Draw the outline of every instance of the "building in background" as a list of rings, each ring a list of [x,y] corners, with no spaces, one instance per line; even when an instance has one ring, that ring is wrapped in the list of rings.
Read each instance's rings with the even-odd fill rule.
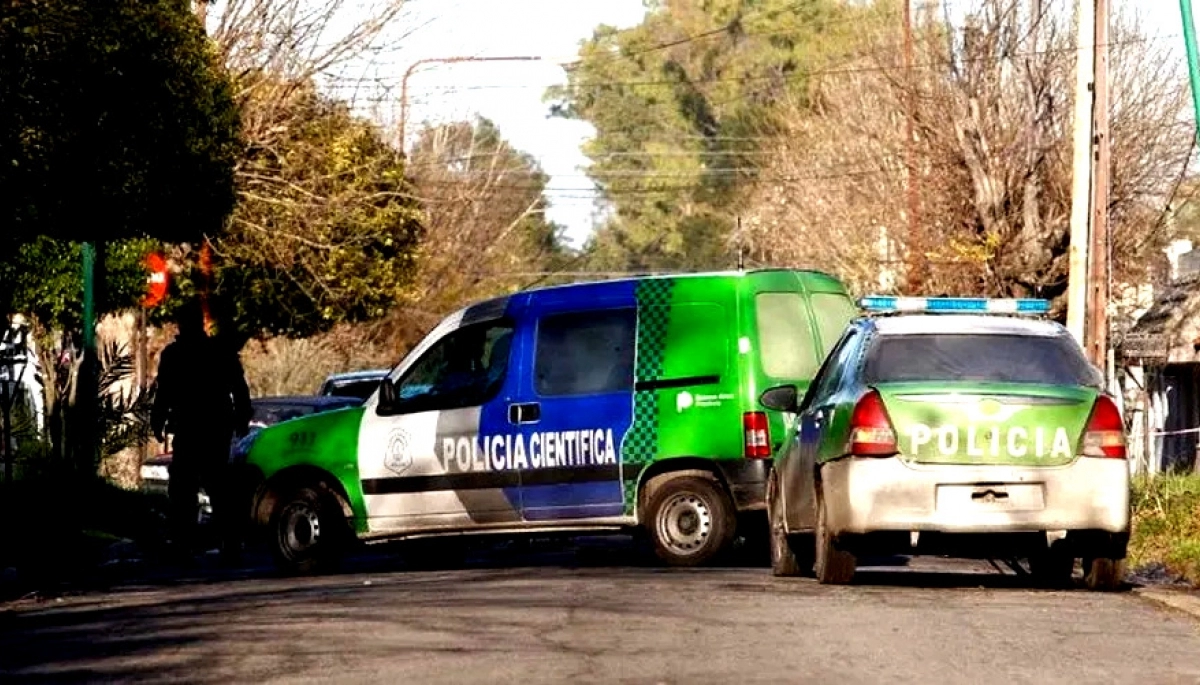
[[[1137,305],[1148,305],[1136,316],[1123,319],[1134,323],[1115,337],[1116,353],[1122,367],[1122,390],[1125,402],[1125,419],[1130,432],[1130,453],[1135,472],[1150,473],[1198,471],[1197,448],[1200,443],[1200,251],[1194,250],[1190,239],[1172,242],[1166,251],[1171,266],[1169,281],[1161,288],[1139,287],[1134,299]]]

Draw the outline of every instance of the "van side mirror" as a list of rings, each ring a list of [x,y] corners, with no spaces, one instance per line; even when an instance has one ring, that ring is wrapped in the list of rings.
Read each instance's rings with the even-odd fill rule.
[[[763,392],[759,400],[761,405],[768,409],[783,412],[796,413],[799,396],[797,386],[789,384],[773,387]]]

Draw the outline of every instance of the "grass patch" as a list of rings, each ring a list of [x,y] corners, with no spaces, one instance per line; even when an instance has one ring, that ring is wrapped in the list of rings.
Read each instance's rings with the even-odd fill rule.
[[[1170,475],[1151,478],[1140,477],[1134,480],[1132,490],[1133,526],[1128,559],[1134,569],[1162,564],[1172,575],[1180,576],[1200,586],[1200,475]]]

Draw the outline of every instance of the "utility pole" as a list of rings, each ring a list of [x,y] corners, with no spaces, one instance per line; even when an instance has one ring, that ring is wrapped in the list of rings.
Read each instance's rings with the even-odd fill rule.
[[[484,62],[499,61],[539,61],[543,58],[539,56],[510,56],[488,57],[462,56],[453,56],[449,57],[421,59],[411,64],[402,77],[401,88],[401,108],[398,128],[399,130],[397,144],[401,154],[404,154],[408,102],[407,91],[409,78],[419,66],[432,63]]]
[[[1093,0],[1077,0],[1077,34],[1078,50],[1076,66],[1075,102],[1073,128],[1073,173],[1067,304],[1067,328],[1080,344],[1085,344],[1085,309],[1087,304],[1088,244],[1090,238],[1089,215],[1091,192],[1092,132],[1093,115],[1094,41],[1096,24]]]
[[[908,293],[914,295],[919,293],[923,287],[925,278],[924,242],[920,233],[918,176],[915,159],[914,121],[915,113],[916,85],[913,76],[913,41],[911,0],[904,0],[904,59],[906,90],[905,97],[905,134],[906,184],[908,211],[908,227],[907,244],[908,262],[906,270],[906,289]]]
[[[1094,83],[1094,171],[1092,178],[1091,238],[1090,243],[1088,285],[1088,320],[1087,350],[1092,361],[1108,375],[1108,324],[1107,309],[1109,297],[1109,261],[1110,257],[1108,221],[1109,173],[1109,147],[1108,14],[1109,0],[1095,0]]]

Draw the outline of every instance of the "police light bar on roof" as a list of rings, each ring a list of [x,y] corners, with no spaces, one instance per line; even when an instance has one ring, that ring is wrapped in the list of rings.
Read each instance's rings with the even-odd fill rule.
[[[882,313],[970,313],[1038,315],[1049,313],[1050,302],[1044,299],[986,298],[868,296],[860,299],[859,306],[866,311]]]

